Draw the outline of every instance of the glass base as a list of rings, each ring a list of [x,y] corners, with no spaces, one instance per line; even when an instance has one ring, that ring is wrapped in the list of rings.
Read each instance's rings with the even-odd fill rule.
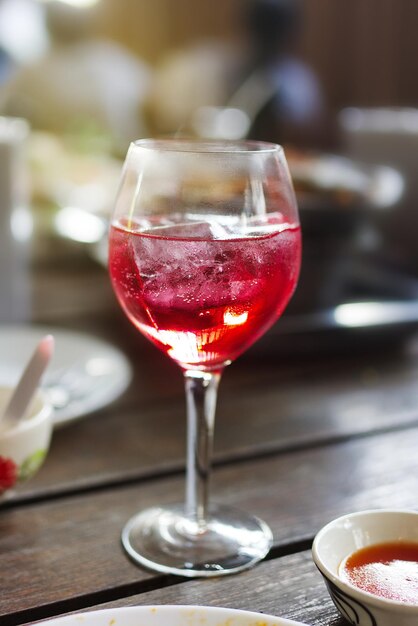
[[[272,534],[269,527],[261,520],[248,514],[225,507],[214,506],[210,509],[207,523],[204,528],[199,530],[196,523],[185,517],[183,505],[168,508],[156,507],[141,512],[129,520],[122,532],[122,543],[127,553],[134,561],[147,568],[168,574],[175,574],[187,577],[208,577],[236,573],[252,566],[266,556],[272,544]]]

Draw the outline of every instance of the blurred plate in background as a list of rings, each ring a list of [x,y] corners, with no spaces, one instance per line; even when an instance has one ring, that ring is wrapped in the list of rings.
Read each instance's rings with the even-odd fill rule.
[[[1,325],[0,330],[0,384],[15,384],[38,341],[46,334],[52,334],[55,339],[55,354],[42,382],[42,387],[54,409],[54,421],[56,426],[64,425],[94,412],[112,402],[124,392],[132,378],[131,367],[126,357],[116,348],[100,339],[84,334],[56,328],[36,326],[9,326]]]

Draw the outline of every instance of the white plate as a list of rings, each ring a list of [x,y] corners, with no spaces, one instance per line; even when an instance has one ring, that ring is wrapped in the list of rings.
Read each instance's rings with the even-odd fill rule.
[[[45,326],[8,326],[0,325],[0,384],[15,384],[40,338],[48,333],[55,337],[55,349],[53,358],[43,379],[42,386],[54,407],[54,421],[56,427],[69,423],[101,408],[117,398],[127,387],[131,379],[131,367],[127,359],[119,350],[105,342],[89,335]]]
[[[39,626],[170,626],[305,626],[299,622],[289,620],[264,614],[246,611],[216,607],[159,605],[161,606],[142,606],[117,608],[70,615],[38,623]]]

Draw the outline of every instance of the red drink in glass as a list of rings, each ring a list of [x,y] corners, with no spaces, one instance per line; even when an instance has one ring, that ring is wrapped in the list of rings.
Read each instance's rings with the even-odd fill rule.
[[[153,223],[153,229],[143,229],[125,219],[112,224],[110,235],[109,262],[110,275],[118,298],[128,317],[141,332],[185,369],[215,370],[229,363],[256,341],[280,316],[294,291],[299,272],[301,248],[299,225],[286,224],[280,214],[274,213],[246,228],[243,235],[227,227],[220,232],[208,222],[178,224],[175,219],[164,219],[164,224]]]

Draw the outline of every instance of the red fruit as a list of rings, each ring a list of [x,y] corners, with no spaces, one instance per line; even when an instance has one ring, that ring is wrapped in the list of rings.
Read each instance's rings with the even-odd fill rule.
[[[18,467],[12,459],[6,458],[0,456],[0,492],[5,490],[9,488],[15,484],[17,480],[18,476]]]

